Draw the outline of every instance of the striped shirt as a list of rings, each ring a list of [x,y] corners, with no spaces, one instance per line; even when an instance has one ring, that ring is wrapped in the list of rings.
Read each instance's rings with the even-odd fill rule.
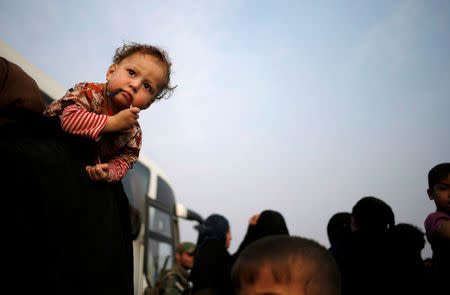
[[[108,163],[109,167],[109,182],[117,181],[123,178],[129,169],[131,169],[138,158],[142,140],[142,132],[138,122],[134,127],[132,132],[128,133],[117,133],[101,134],[108,117],[104,103],[106,96],[106,84],[88,83],[80,83],[69,89],[61,99],[50,104],[44,112],[45,116],[59,116],[61,120],[61,126],[64,131],[68,133],[78,135],[92,140],[96,142],[98,147],[98,155],[101,163]]]

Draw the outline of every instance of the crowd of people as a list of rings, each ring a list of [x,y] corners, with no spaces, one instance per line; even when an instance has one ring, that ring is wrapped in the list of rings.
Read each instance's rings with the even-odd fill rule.
[[[172,288],[173,280],[166,288],[159,286],[160,294],[172,295],[177,294],[209,295],[242,294],[313,294],[317,295],[390,294],[442,294],[449,290],[445,280],[449,277],[450,255],[449,217],[450,209],[450,163],[442,163],[432,168],[429,172],[428,179],[429,187],[427,191],[430,199],[436,203],[436,211],[425,218],[426,237],[432,246],[433,254],[431,261],[426,261],[421,257],[421,252],[425,245],[425,233],[412,224],[395,222],[395,215],[391,207],[380,198],[369,196],[361,198],[349,212],[338,212],[331,217],[326,228],[330,244],[328,249],[316,241],[303,237],[290,235],[283,214],[273,210],[266,210],[251,217],[246,234],[237,251],[232,255],[227,250],[230,244],[231,232],[227,218],[218,214],[211,214],[200,227],[193,258],[192,265],[183,264],[185,273],[184,280],[189,277],[190,285],[182,284],[184,288]],[[175,269],[180,266],[180,257],[177,253],[177,265]]]

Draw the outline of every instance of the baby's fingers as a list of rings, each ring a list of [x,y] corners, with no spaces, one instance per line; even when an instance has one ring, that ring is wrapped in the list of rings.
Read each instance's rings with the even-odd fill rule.
[[[107,167],[102,166],[107,164],[99,164],[101,165],[91,166],[86,166],[86,170],[88,175],[91,180],[96,181],[107,179],[108,175],[108,172],[109,168]]]
[[[106,179],[108,174],[107,171],[104,170],[104,164],[100,164],[95,166],[95,175],[98,180]],[[106,168],[107,170],[107,167]]]
[[[136,114],[140,112],[140,109],[137,107],[132,107],[129,109],[132,113]]]

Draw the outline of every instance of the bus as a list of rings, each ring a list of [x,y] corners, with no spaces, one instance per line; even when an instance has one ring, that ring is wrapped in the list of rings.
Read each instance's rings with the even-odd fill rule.
[[[180,218],[201,224],[203,220],[199,214],[181,204],[176,202],[174,191],[169,179],[162,170],[141,151],[139,158],[133,169],[129,170],[122,183],[130,204],[131,209],[130,214],[132,227],[134,266],[134,295],[142,295],[147,287],[155,283],[161,270],[171,268],[175,262],[175,252],[176,246],[180,241],[179,222]],[[19,66],[36,81],[44,97],[46,105],[62,97],[65,93],[65,89],[32,64],[0,39],[0,55]]]

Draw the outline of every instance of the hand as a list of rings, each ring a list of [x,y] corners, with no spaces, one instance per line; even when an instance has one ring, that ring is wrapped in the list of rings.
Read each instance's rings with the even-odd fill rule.
[[[256,214],[252,216],[249,221],[249,225],[256,225],[259,217],[259,214]]]
[[[112,132],[117,132],[128,133],[132,131],[135,124],[136,124],[139,117],[138,113],[140,112],[140,109],[136,107],[131,107],[131,108],[123,110],[113,116],[108,117],[107,121],[104,128],[103,127],[103,132],[107,133]]]
[[[97,164],[94,166],[86,166],[86,170],[89,177],[92,181],[100,181],[105,180],[103,181],[108,181],[109,177],[109,165],[105,163],[101,164]]]

